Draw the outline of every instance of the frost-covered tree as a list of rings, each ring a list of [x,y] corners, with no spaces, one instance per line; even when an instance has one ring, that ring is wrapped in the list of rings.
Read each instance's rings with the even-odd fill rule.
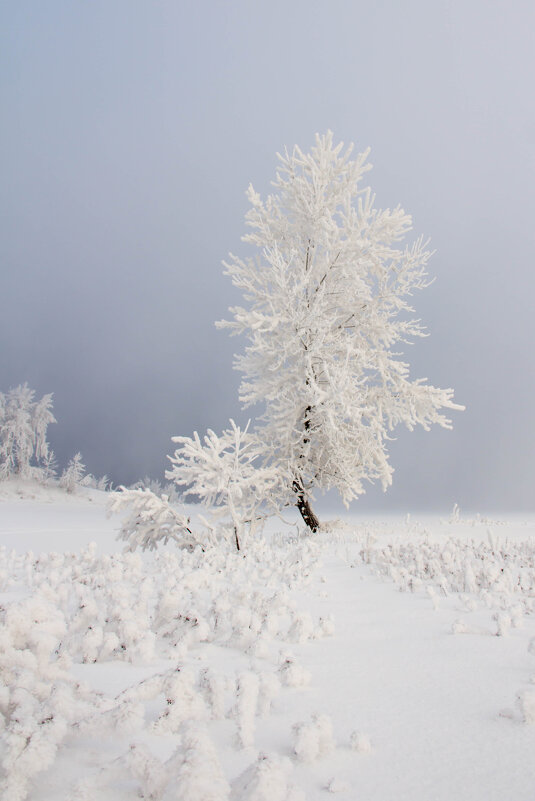
[[[278,481],[277,471],[271,467],[262,467],[263,445],[254,434],[249,433],[248,426],[243,431],[230,419],[231,428],[225,431],[219,436],[209,429],[202,442],[196,431],[193,438],[177,436],[172,440],[180,446],[170,458],[173,468],[166,472],[166,477],[187,490],[186,494],[196,496],[209,508],[216,509],[215,516],[230,521],[234,541],[238,551],[244,543],[246,535],[254,530],[260,507],[266,504]]]
[[[39,464],[48,465],[50,453],[46,437],[48,424],[56,422],[52,412],[52,394],[46,394],[39,400],[35,401],[35,392],[25,383],[9,390],[6,394],[0,393],[0,477],[5,478],[16,475],[27,479]]]
[[[62,474],[59,481],[60,486],[69,493],[73,493],[82,482],[85,474],[85,466],[82,461],[82,457],[80,452],[77,452],[71,459]]]
[[[90,473],[83,476],[81,483],[84,487],[86,487],[104,492],[111,488],[111,482],[106,474],[105,474],[99,478]]]
[[[232,255],[225,270],[244,295],[245,306],[230,308],[234,319],[217,324],[247,337],[246,351],[236,359],[236,366],[244,375],[239,396],[245,407],[261,403],[264,408],[256,433],[265,446],[267,463],[277,468],[284,489],[279,498],[280,505],[295,502],[307,525],[315,531],[319,524],[310,504],[313,490],[336,488],[346,504],[364,492],[364,481],[380,480],[385,490],[391,483],[393,471],[388,461],[387,444],[393,429],[399,424],[428,428],[433,422],[449,429],[451,421],[439,410],[463,408],[453,403],[453,390],[435,388],[422,379],[410,380],[408,364],[400,358],[399,345],[426,334],[419,320],[412,318],[411,295],[428,285],[426,267],[430,253],[421,237],[408,246],[400,244],[411,227],[411,217],[400,208],[376,210],[371,190],[361,182],[368,169],[367,151],[351,159],[352,148],[334,144],[331,132],[317,138],[309,154],[297,148],[280,156],[273,193],[264,201],[251,185],[247,193],[251,206],[245,217],[250,230],[243,240],[257,248],[256,256],[242,259]]]

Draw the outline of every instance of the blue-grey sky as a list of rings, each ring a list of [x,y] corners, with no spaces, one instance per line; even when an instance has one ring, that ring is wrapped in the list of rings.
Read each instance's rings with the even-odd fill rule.
[[[453,386],[466,412],[454,415],[455,431],[401,432],[391,449],[395,483],[386,495],[374,487],[354,509],[449,510],[454,502],[474,511],[533,509],[535,473],[533,334],[535,207],[535,125],[533,81],[535,73],[535,5],[529,0],[425,0],[235,1],[47,0],[0,3],[1,169],[1,237],[0,390],[26,381],[40,393],[54,392],[57,421],[49,437],[62,464],[79,449],[89,470],[128,483],[147,473],[161,478],[173,435],[226,427],[229,416],[245,421],[237,399],[238,374],[232,370],[232,355],[239,343],[214,327],[237,297],[220,267],[229,250],[240,253],[248,182],[264,195],[275,172],[275,152],[296,143],[308,150],[315,133],[332,129],[337,139],[372,148],[370,182],[382,207],[400,204],[413,216],[415,233],[429,236],[436,251],[429,268],[438,280],[414,302],[431,335],[407,352],[414,377],[425,376],[437,386]]]

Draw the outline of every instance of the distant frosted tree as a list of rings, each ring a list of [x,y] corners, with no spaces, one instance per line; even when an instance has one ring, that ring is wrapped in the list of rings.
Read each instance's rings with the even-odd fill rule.
[[[35,392],[25,383],[9,390],[6,394],[0,393],[0,477],[19,476],[23,478],[29,478],[37,465],[47,466],[50,462],[50,452],[46,437],[48,424],[56,422],[52,412],[52,394],[44,395],[39,401],[35,401]]]
[[[279,155],[279,167],[274,184],[275,191],[263,201],[250,185],[247,196],[252,205],[245,218],[250,231],[243,239],[258,249],[255,257],[242,259],[232,256],[225,270],[244,295],[245,306],[232,308],[233,320],[218,323],[249,340],[244,353],[236,358],[236,366],[244,375],[239,396],[246,407],[259,403],[264,407],[256,433],[264,445],[265,458],[281,475],[280,505],[294,502],[312,531],[320,524],[310,505],[313,490],[336,488],[346,504],[365,491],[363,481],[380,480],[385,490],[391,483],[393,470],[388,462],[387,444],[396,425],[452,427],[441,409],[462,409],[453,402],[453,390],[435,388],[422,379],[410,380],[408,364],[400,358],[399,345],[425,334],[419,320],[412,318],[411,295],[428,285],[426,267],[430,253],[421,237],[408,246],[400,245],[411,227],[411,217],[400,208],[376,210],[371,189],[362,185],[368,150],[351,160],[352,146],[344,152],[330,132],[317,138],[309,154],[295,147],[291,154]]]
[[[85,474],[85,466],[82,461],[82,457],[80,452],[77,452],[71,459],[62,474],[59,481],[60,486],[69,493],[75,492],[77,486],[81,484]]]
[[[43,460],[42,469],[43,480],[45,483],[54,480],[57,474],[58,466],[57,459],[53,450],[50,447],[46,456]]]
[[[105,473],[102,477],[98,478],[92,474],[87,474],[83,476],[83,477],[81,482],[83,486],[101,491],[107,491],[111,487],[111,483],[107,475]]]

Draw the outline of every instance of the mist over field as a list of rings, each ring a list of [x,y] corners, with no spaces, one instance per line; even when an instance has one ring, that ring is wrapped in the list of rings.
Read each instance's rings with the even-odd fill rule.
[[[243,256],[248,182],[265,196],[276,171],[275,153],[297,143],[307,151],[317,133],[332,129],[337,141],[355,142],[356,152],[372,146],[370,182],[379,208],[400,205],[413,216],[414,235],[429,236],[435,252],[428,269],[438,280],[413,301],[431,336],[406,349],[412,377],[426,377],[436,386],[451,387],[467,411],[454,415],[454,431],[399,431],[390,449],[395,481],[386,496],[375,486],[352,507],[356,510],[450,510],[455,502],[472,511],[531,510],[535,477],[532,403],[535,387],[533,366],[534,136],[533,92],[535,11],[531,2],[464,3],[245,3],[11,3],[0,9],[0,89],[2,93],[0,224],[2,314],[0,318],[0,392],[27,381],[40,395],[53,391],[56,423],[48,436],[62,466],[78,450],[93,475],[108,474],[115,483],[129,483],[147,474],[162,479],[173,435],[224,429],[230,417],[243,424],[254,410],[241,412],[237,398],[239,374],[232,370],[233,354],[244,346],[213,326],[239,298],[220,266],[230,251]]]

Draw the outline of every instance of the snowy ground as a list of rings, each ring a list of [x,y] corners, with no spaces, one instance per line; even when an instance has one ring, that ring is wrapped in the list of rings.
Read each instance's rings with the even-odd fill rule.
[[[314,801],[334,794],[352,801],[495,801],[535,798],[535,520],[415,519],[374,521],[348,520],[313,538],[296,536],[295,529],[275,525],[266,542],[251,545],[246,559],[231,552],[189,553],[170,547],[150,555],[123,555],[114,539],[119,520],[106,518],[104,493],[84,490],[80,494],[0,484],[0,680],[1,739],[4,801],[120,801],[137,797],[166,801]]]

